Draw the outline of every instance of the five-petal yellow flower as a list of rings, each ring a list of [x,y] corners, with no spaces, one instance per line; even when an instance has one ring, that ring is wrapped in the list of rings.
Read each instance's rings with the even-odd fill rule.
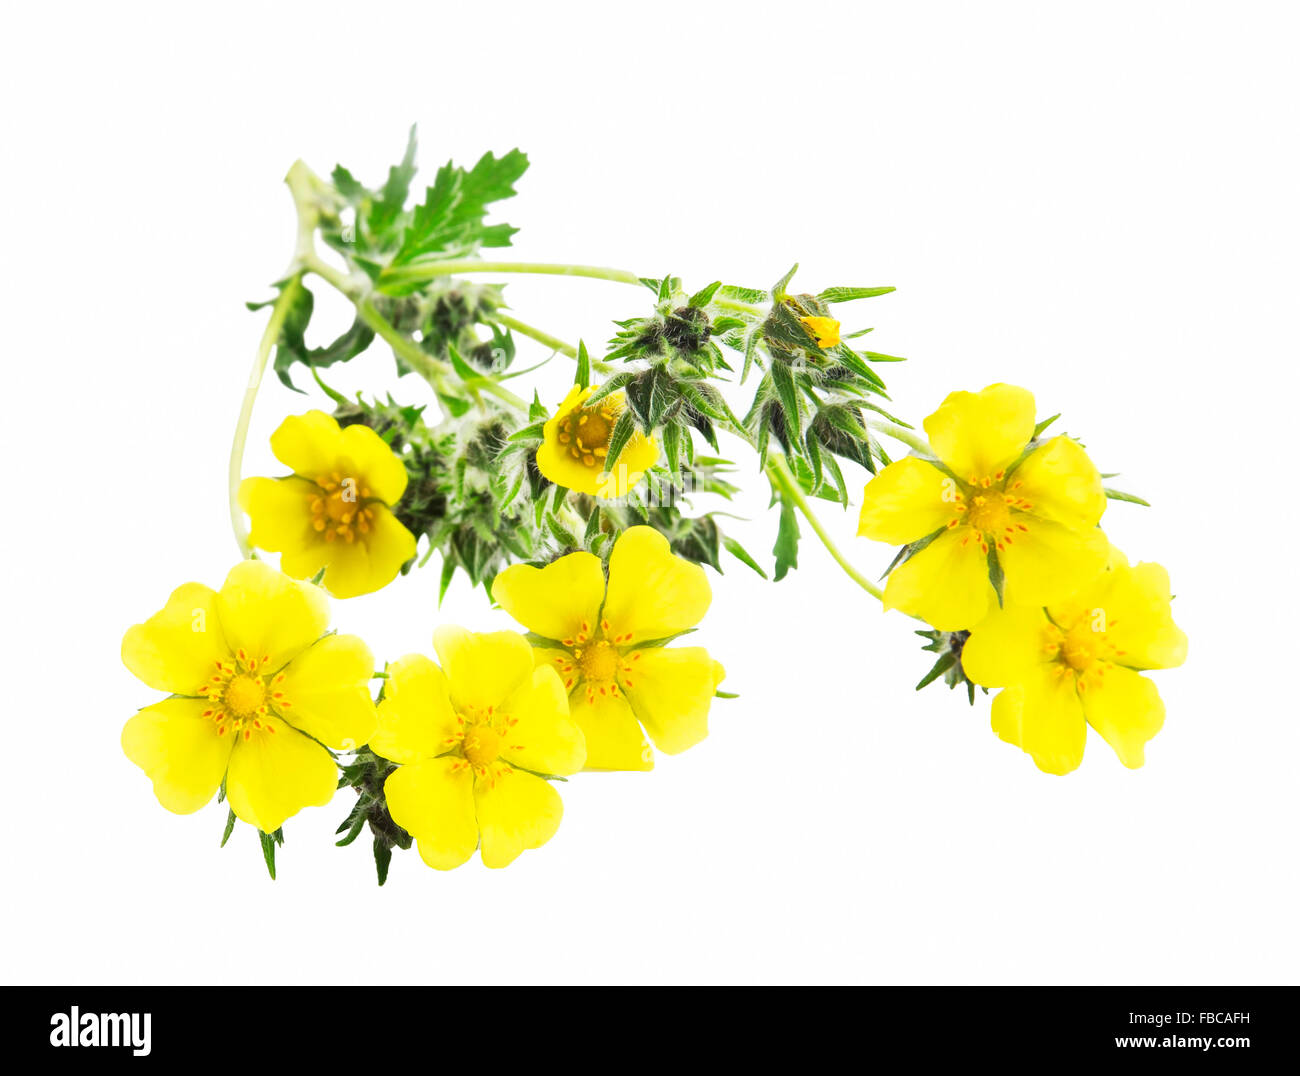
[[[938,460],[911,456],[888,465],[866,486],[858,534],[900,546],[929,538],[929,542],[890,573],[883,606],[920,617],[942,630],[968,630],[999,602],[989,576],[994,558],[1003,572],[1006,602],[1040,607],[1064,599],[1104,569],[1109,543],[1097,526],[1107,504],[1099,473],[1080,445],[1065,435],[1034,444],[1035,400],[1026,389],[997,383],[977,393],[953,392],[923,424]]]
[[[536,464],[542,475],[559,486],[606,499],[626,496],[658,458],[658,447],[654,440],[639,431],[633,433],[614,462],[612,471],[608,469],[608,447],[616,423],[626,406],[623,393],[613,392],[588,407],[583,404],[596,390],[595,385],[584,389],[575,384],[550,420],[544,424],[542,445],[537,449]]]
[[[172,696],[139,711],[124,725],[121,740],[126,755],[150,777],[161,805],[177,813],[192,813],[210,801],[224,781],[229,806],[240,819],[270,834],[301,808],[330,802],[339,776],[326,746],[343,751],[363,746],[375,728],[375,709],[368,685],[375,669],[370,651],[358,637],[324,634],[329,620],[327,600],[318,587],[293,580],[262,562],[246,561],[233,568],[219,592],[192,582],[176,589],[161,612],[128,630],[121,645],[123,662],[143,683]]]
[[[336,597],[351,597],[377,590],[391,582],[403,564],[416,554],[416,538],[389,510],[404,494],[408,478],[404,464],[372,429],[360,423],[341,428],[333,417],[315,409],[303,415],[287,417],[271,437],[272,452],[295,473],[282,478],[252,477],[241,482],[238,501],[251,520],[250,544],[261,549],[281,553],[281,570],[298,579],[312,578],[324,567],[323,586]]]
[[[570,718],[566,696],[557,674],[550,667],[535,667],[527,640],[515,632],[477,634],[446,625],[435,632],[433,644],[442,667],[423,655],[411,654],[388,666],[388,678],[378,710],[379,729],[369,744],[375,753],[400,765],[385,781],[385,796],[392,818],[415,838],[421,858],[430,866],[444,871],[464,864],[479,846],[485,866],[506,867],[525,850],[544,845],[558,829],[564,807],[552,784],[539,774],[564,776],[581,770],[586,755],[582,733]]]
[[[495,578],[492,597],[518,621],[546,641],[535,649],[537,664],[552,667],[560,674],[575,719],[587,738],[587,770],[652,770],[654,757],[641,726],[660,750],[675,755],[706,737],[709,707],[725,670],[701,647],[646,646],[694,628],[710,606],[711,590],[702,568],[672,554],[667,538],[651,527],[636,525],[618,537],[610,556],[608,585],[600,558],[586,551],[566,555],[541,569],[526,565],[511,565]]]
[[[1165,709],[1154,684],[1138,672],[1179,666],[1185,659],[1188,639],[1171,618],[1169,576],[1161,565],[1143,562],[1132,568],[1123,554],[1113,548],[1106,570],[1071,598],[1046,608],[1011,608],[996,610],[973,630],[963,649],[962,662],[967,677],[982,686],[1003,688],[992,705],[992,727],[1000,737],[1029,753],[1042,771],[1062,775],[1076,768],[1083,759],[1087,725],[1091,725],[1111,746],[1125,766],[1136,769],[1144,763],[1144,746],[1162,727]]]

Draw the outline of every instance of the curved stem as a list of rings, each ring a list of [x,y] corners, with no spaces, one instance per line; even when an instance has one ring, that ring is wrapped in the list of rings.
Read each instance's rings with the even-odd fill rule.
[[[935,456],[934,450],[926,440],[913,431],[904,428],[893,423],[879,420],[870,420],[865,423],[869,428],[904,444],[925,456]]]
[[[247,529],[238,500],[238,491],[241,479],[243,455],[254,404],[270,355],[278,340],[287,315],[302,287],[301,272],[287,280],[273,306],[270,317],[260,341],[238,418],[230,455],[228,471],[228,490],[231,525],[242,556],[246,560],[251,554]]]
[[[490,315],[492,319],[500,325],[540,343],[571,358],[577,358],[578,348],[564,341],[499,310]]]
[[[744,302],[714,295],[711,304],[721,308],[766,317],[769,311],[765,308]]]
[[[438,277],[474,273],[528,274],[554,275],[600,279],[640,286],[642,281],[635,273],[614,268],[566,263],[536,263],[471,259],[457,259],[387,268],[380,275],[380,282],[407,283],[430,280]]]
[[[352,302],[360,319],[393,349],[395,354],[427,380],[436,392],[441,390],[449,370],[447,364],[425,352],[416,342],[389,323],[375,307],[371,299],[360,293],[358,286],[348,277],[312,253],[303,258],[303,267],[327,282]],[[484,378],[469,387],[484,391],[509,404],[527,410],[527,402],[490,378]]]
[[[849,578],[867,592],[879,600],[883,600],[883,592],[858,571],[841,553],[810,506],[804,493],[782,457],[774,455],[768,461],[768,472],[784,493],[801,512],[825,547]]]

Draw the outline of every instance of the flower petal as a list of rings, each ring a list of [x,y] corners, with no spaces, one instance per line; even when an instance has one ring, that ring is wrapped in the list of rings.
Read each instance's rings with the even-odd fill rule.
[[[1044,651],[1046,632],[1050,624],[1041,608],[1023,606],[1000,608],[994,605],[987,616],[973,628],[963,647],[961,657],[962,668],[969,679],[985,687],[1002,687],[1017,684],[1051,656]]]
[[[586,745],[585,771],[648,771],[654,768],[653,752],[627,700],[618,691],[608,695],[593,693],[589,698],[586,690],[581,687],[570,696],[570,706],[573,719],[583,732]]]
[[[230,653],[217,607],[217,595],[208,586],[189,582],[173,591],[164,608],[143,623],[132,626],[124,635],[121,650],[122,662],[136,677],[154,689],[180,695],[195,695],[213,673],[218,662],[229,658]]]
[[[250,520],[249,543],[258,549],[291,554],[322,546],[321,538],[313,528],[310,507],[312,497],[321,495],[314,482],[295,476],[283,478],[253,477],[242,480],[238,492],[239,504]],[[285,568],[286,572],[299,578],[311,576],[302,576]]]
[[[502,868],[514,861],[523,850],[539,847],[548,841],[558,829],[563,813],[562,799],[549,782],[531,774],[497,762],[491,769],[489,777],[477,779],[474,786],[474,799],[481,839],[482,862],[489,868]]]
[[[231,736],[218,737],[214,721],[199,715],[208,705],[207,700],[172,698],[143,709],[128,720],[121,733],[121,745],[126,756],[149,776],[159,802],[168,810],[181,814],[192,813],[207,804],[216,793],[225,774],[233,743]]]
[[[595,496],[604,499],[616,499],[626,497],[644,476],[644,472],[654,465],[660,455],[657,441],[638,431],[632,434],[617,459],[608,470],[602,471],[597,478]]]
[[[267,833],[272,833],[294,814],[307,806],[322,806],[330,802],[336,789],[338,773],[335,763],[324,747],[278,718],[271,716],[261,719],[263,730],[246,729],[238,735],[230,760],[226,781],[227,800],[237,817]]]
[[[340,459],[337,468],[344,478],[351,477],[355,479],[359,490],[369,489],[369,495],[391,506],[400,500],[407,487],[408,473],[402,460],[374,429],[361,423],[355,423],[342,429],[339,441]]]
[[[367,506],[371,513],[369,534],[352,542],[336,540],[326,545],[323,541],[326,571],[321,583],[333,596],[347,598],[377,591],[394,580],[402,566],[416,555],[417,539],[383,504],[371,502]]]
[[[435,630],[433,642],[440,662],[449,682],[451,700],[456,709],[484,711],[497,707],[531,676],[534,665],[532,649],[522,635],[512,632],[472,633],[456,626],[444,625]]]
[[[1088,723],[1108,742],[1124,765],[1129,768],[1140,768],[1144,763],[1144,745],[1163,727],[1165,708],[1154,682],[1136,672],[1117,666],[1109,666],[1101,675],[1089,674],[1080,681],[1080,696]]]
[[[1099,472],[1082,447],[1069,436],[1057,436],[1045,442],[1026,457],[1015,470],[1007,485],[1007,492],[1031,502],[1033,514],[1075,529],[1090,529],[1096,526],[1104,513],[1107,502]]]
[[[1062,775],[1076,769],[1082,760],[1086,741],[1086,722],[1073,677],[1059,664],[1038,666],[1022,683],[1002,690],[993,702],[991,716],[992,729],[1003,740],[1019,747],[1032,756],[1037,766],[1045,772]]]
[[[1187,637],[1172,619],[1170,585],[1167,571],[1160,564],[1145,562],[1130,568],[1125,565],[1116,567],[1113,581],[1100,607],[1105,610],[1107,639],[1116,649],[1118,662],[1133,669],[1163,669],[1177,667],[1185,661],[1188,647]]]
[[[1008,604],[1022,604],[1042,607],[1068,597],[1094,580],[1105,569],[1110,543],[1100,529],[1077,530],[1031,515],[1016,514],[1013,518],[1025,527],[997,554],[1005,575],[1004,595]]]
[[[594,631],[605,591],[605,578],[600,558],[588,552],[576,552],[560,558],[541,569],[523,564],[512,565],[497,575],[492,585],[492,597],[514,619],[538,635],[555,640],[576,639],[581,632],[589,639]]]
[[[987,558],[974,531],[963,526],[945,532],[919,552],[901,564],[890,574],[884,594],[883,606],[886,610],[895,609],[922,618],[938,629],[953,631],[967,629],[982,620],[991,606],[996,604],[996,594],[988,578]]]
[[[319,410],[313,410],[304,414],[287,417],[270,437],[270,444],[274,455],[296,474],[312,480],[334,470],[340,454],[342,431],[333,417]]]
[[[398,763],[409,764],[441,754],[450,748],[460,733],[459,721],[449,698],[449,686],[444,671],[424,655],[410,654],[388,665],[383,698],[377,709],[378,728],[368,744],[375,753]]]
[[[289,723],[335,750],[353,750],[365,744],[376,731],[375,707],[369,684],[374,674],[374,660],[368,647],[360,638],[350,635],[330,635],[321,639],[297,656],[270,685],[271,705]]]
[[[242,649],[248,657],[257,659],[263,670],[277,671],[318,639],[328,627],[329,617],[328,600],[319,587],[295,581],[261,561],[248,560],[236,565],[230,572],[217,597],[220,620],[231,649],[237,653]]]
[[[994,479],[1016,459],[1032,437],[1035,424],[1035,403],[1032,394],[1022,388],[1000,383],[989,386],[977,393],[963,391],[951,393],[937,410],[924,421],[924,428],[938,457],[962,480],[977,483],[985,478]]]
[[[531,676],[502,706],[502,713],[510,722],[505,734],[502,756],[507,762],[543,774],[565,776],[581,771],[586,757],[586,749],[582,731],[570,717],[568,697],[554,668],[542,665],[535,668]]]
[[[401,766],[388,776],[384,785],[385,798],[392,818],[418,840],[421,858],[430,866],[440,870],[452,869],[468,861],[478,844],[478,825],[475,815],[472,772],[462,759],[438,758]]]
[[[703,647],[665,647],[636,651],[629,675],[630,687],[624,686],[633,711],[658,749],[668,754],[677,754],[700,742],[707,734],[708,713],[720,675],[715,678],[715,672],[721,669]]]
[[[672,636],[695,626],[707,611],[711,601],[711,590],[703,568],[672,553],[667,538],[649,526],[635,526],[624,532],[617,540],[610,557],[608,590],[602,616],[602,627],[607,621],[606,636],[621,647]]]
[[[858,535],[894,545],[904,545],[936,532],[955,516],[957,484],[933,465],[918,458],[909,456],[889,464],[866,485],[859,518]]]

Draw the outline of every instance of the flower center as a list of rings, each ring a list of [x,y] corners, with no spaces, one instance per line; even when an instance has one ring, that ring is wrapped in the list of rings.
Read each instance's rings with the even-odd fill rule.
[[[267,684],[265,675],[269,670],[270,657],[254,658],[240,647],[233,660],[218,661],[213,673],[196,693],[208,702],[201,716],[214,720],[219,737],[232,730],[237,734],[242,731],[245,739],[250,738],[253,730],[275,732],[275,727],[265,720],[273,711],[288,711],[292,705],[279,688],[286,677],[282,670]]]
[[[594,407],[578,409],[567,417],[561,425],[558,437],[561,444],[568,452],[571,457],[588,467],[594,467],[603,471],[609,441],[616,421],[623,408],[620,401],[611,396],[599,401]]]
[[[967,521],[969,525],[989,536],[994,536],[1006,530],[1010,521],[1010,511],[1000,492],[988,494],[977,494],[971,498]]]
[[[235,718],[248,718],[265,702],[266,695],[265,686],[261,678],[242,674],[234,676],[226,686],[223,701],[226,712]]]
[[[466,733],[461,747],[465,758],[476,767],[485,766],[495,761],[500,753],[502,736],[492,726],[485,724],[472,726]]]
[[[611,681],[615,679],[619,666],[619,654],[608,642],[598,642],[580,651],[575,651],[575,655],[578,659],[583,678],[588,681]]]
[[[350,544],[357,540],[358,535],[368,535],[374,518],[374,510],[366,505],[366,499],[371,496],[371,490],[359,479],[336,471],[316,478],[315,483],[318,489],[308,496],[313,529],[322,535],[326,542],[343,541]]]

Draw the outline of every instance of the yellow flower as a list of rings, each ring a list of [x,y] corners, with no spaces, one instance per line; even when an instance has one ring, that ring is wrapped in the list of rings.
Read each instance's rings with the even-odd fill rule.
[[[253,477],[240,483],[239,503],[251,520],[250,543],[257,548],[281,553],[281,570],[298,579],[312,578],[324,567],[323,586],[336,597],[351,597],[379,589],[394,579],[402,565],[416,554],[416,538],[389,510],[404,494],[407,482],[406,466],[371,428],[357,423],[342,429],[332,416],[316,410],[286,419],[271,437],[272,452],[295,473],[283,478]]]
[[[654,756],[641,729],[642,725],[660,750],[675,755],[706,737],[709,706],[725,670],[701,647],[644,646],[689,630],[703,618],[712,597],[702,568],[672,554],[667,540],[653,528],[637,525],[619,537],[610,556],[608,586],[600,558],[587,552],[571,553],[542,568],[514,564],[495,577],[492,597],[514,618],[548,643],[535,649],[537,664],[553,666],[562,677],[574,718],[587,737],[587,770],[652,770]]]
[[[171,696],[140,711],[126,723],[120,740],[125,754],[151,778],[159,802],[174,813],[192,813],[208,803],[224,781],[229,806],[240,819],[270,834],[302,807],[324,805],[332,798],[339,774],[326,746],[348,751],[364,744],[375,728],[375,711],[368,684],[375,671],[370,651],[358,637],[324,634],[329,622],[327,599],[317,586],[296,582],[262,562],[244,561],[231,570],[219,593],[195,582],[178,587],[160,612],[128,630],[122,642],[122,662],[144,683]]]
[[[998,601],[989,576],[995,560],[1003,575],[1007,603],[1043,606],[1065,598],[1100,572],[1106,563],[1108,542],[1097,526],[1107,503],[1098,471],[1078,443],[1063,435],[1038,444],[1025,455],[1035,429],[1035,399],[1026,389],[997,383],[977,393],[955,392],[923,423],[938,461],[909,457],[889,464],[866,486],[858,534],[900,546],[928,538],[932,540],[890,573],[883,606],[923,618],[940,630],[963,630],[979,622]]]
[[[378,713],[379,729],[369,744],[374,752],[400,765],[385,781],[385,795],[392,818],[416,839],[420,856],[430,866],[445,871],[465,863],[479,845],[485,866],[507,867],[523,850],[542,846],[556,833],[562,816],[562,803],[551,783],[536,774],[564,776],[581,770],[585,756],[582,733],[570,718],[564,689],[552,668],[534,667],[529,644],[514,632],[473,634],[455,626],[437,629],[433,644],[442,667],[420,654],[409,655],[390,665]]]
[[[827,349],[835,347],[841,342],[840,331],[840,322],[833,318],[821,316],[805,316],[798,319],[805,326],[820,348]]]
[[[657,442],[638,431],[627,441],[611,473],[607,468],[607,450],[616,422],[625,409],[624,394],[617,392],[609,394],[589,408],[582,404],[596,389],[595,385],[584,389],[574,385],[554,415],[544,424],[543,441],[536,454],[537,469],[551,482],[569,489],[607,499],[625,496],[641,479],[658,457]]]
[[[1125,766],[1136,769],[1144,763],[1144,745],[1161,729],[1165,710],[1155,685],[1138,670],[1173,668],[1185,660],[1188,639],[1172,620],[1168,573],[1157,563],[1143,563],[1131,568],[1123,554],[1113,548],[1107,570],[1067,601],[1047,607],[998,609],[973,630],[963,649],[962,664],[968,678],[986,687],[1002,687],[992,706],[992,728],[1003,740],[1023,748],[1043,771],[1062,775],[1075,769],[1083,758],[1087,724],[1109,743]]]

